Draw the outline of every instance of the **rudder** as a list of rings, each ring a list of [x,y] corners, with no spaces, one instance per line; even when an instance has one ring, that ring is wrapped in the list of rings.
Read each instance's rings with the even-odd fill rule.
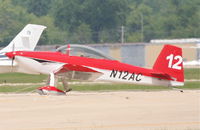
[[[182,50],[181,48],[171,45],[165,45],[158,57],[153,67],[154,70],[160,71],[169,75],[175,82],[172,82],[171,85],[174,86],[182,86],[184,83],[184,70],[183,65]]]

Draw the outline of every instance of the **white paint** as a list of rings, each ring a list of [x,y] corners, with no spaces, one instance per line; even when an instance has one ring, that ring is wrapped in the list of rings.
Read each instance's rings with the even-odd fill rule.
[[[50,81],[49,86],[55,86],[55,77],[54,73],[50,73]]]
[[[0,62],[0,73],[12,72],[11,71],[11,69],[10,69],[12,65],[12,59],[10,59],[6,56],[5,55],[6,52],[17,51],[22,51],[20,50],[27,51],[33,51],[35,48],[41,35],[43,31],[46,27],[41,25],[27,24],[19,34],[10,42],[8,46],[7,46],[1,50],[0,51],[0,57],[1,55]],[[16,68],[17,63],[14,60],[13,64],[13,68]],[[16,69],[12,69],[13,73],[15,70]]]
[[[123,80],[122,78],[118,78],[119,75],[118,74],[115,78],[111,77],[110,76],[110,75],[112,71],[108,70],[99,69],[90,67],[87,67],[97,71],[102,73],[102,75],[95,80],[98,81],[106,81],[117,82],[126,83],[139,84],[154,85],[170,86],[183,86],[184,84],[184,82],[180,82],[167,80],[161,79],[156,78],[143,75],[142,74],[141,79],[140,81],[132,80]],[[128,76],[129,77],[131,74],[128,75]]]
[[[9,44],[9,45],[4,48],[5,49],[0,50],[0,53],[2,53],[14,51],[18,51],[22,50],[33,51],[37,44],[41,34],[42,34],[43,30],[47,27],[41,25],[29,24],[28,25],[27,24],[19,34],[18,32],[18,34]]]
[[[179,55],[173,56],[175,55],[171,54],[165,58],[168,60],[169,60],[168,67],[169,68],[180,70],[182,69],[181,62],[182,64],[183,60],[181,56]],[[173,64],[173,60],[179,60],[177,62]]]
[[[56,70],[57,70],[63,66],[65,64],[63,63],[40,63],[30,58],[23,57],[19,56],[17,56],[16,55],[15,60],[18,64],[17,70],[15,71],[20,72],[31,74],[48,74],[52,73]]]

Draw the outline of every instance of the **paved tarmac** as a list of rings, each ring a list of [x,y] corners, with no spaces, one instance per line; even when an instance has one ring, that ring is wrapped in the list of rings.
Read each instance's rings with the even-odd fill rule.
[[[200,90],[187,90],[182,93],[178,91],[156,91],[152,92],[136,91],[101,92],[71,92],[64,96],[41,96],[35,93],[27,94],[0,94],[0,130],[200,130]]]

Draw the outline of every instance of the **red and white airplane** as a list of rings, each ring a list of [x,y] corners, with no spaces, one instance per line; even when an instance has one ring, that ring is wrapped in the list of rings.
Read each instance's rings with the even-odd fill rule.
[[[182,49],[178,47],[170,45],[165,45],[158,57],[152,69],[144,68],[131,65],[120,62],[115,60],[107,59],[100,59],[82,56],[83,55],[77,56],[72,56],[71,53],[70,46],[69,44],[66,50],[66,53],[56,52],[46,52],[24,51],[17,51],[6,53],[9,58],[14,60],[18,65],[17,71],[26,73],[35,74],[46,74],[50,75],[49,78],[49,83],[47,86],[41,87],[38,89],[41,94],[55,93],[60,94],[65,94],[65,92],[56,88],[55,81],[57,75],[62,74],[67,72],[76,71],[85,73],[89,73],[93,75],[92,80],[101,81],[107,81],[127,83],[140,84],[156,85],[171,86],[184,86],[184,73],[182,53]]]

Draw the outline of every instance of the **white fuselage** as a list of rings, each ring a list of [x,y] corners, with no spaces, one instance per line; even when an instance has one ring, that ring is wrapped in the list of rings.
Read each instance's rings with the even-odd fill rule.
[[[121,71],[116,71],[116,70],[114,71],[93,68],[95,70],[104,74],[102,75],[95,80],[99,81],[103,81],[118,82],[124,83],[137,84],[155,85],[168,86],[180,86],[185,85],[181,82],[173,81],[169,80],[161,79],[148,76],[143,75],[139,73],[140,74],[131,73],[124,71],[125,72]]]
[[[96,68],[88,66],[83,66],[91,69],[101,73],[95,80],[98,81],[102,81],[119,82],[123,83],[140,84],[153,85],[172,86],[181,86],[184,84],[181,82],[173,81],[171,80],[161,79],[144,75],[141,73],[130,73],[126,71],[108,70]],[[15,64],[15,69],[12,69],[16,72],[19,72],[31,74],[48,74],[55,73],[55,70],[59,70],[63,65],[65,63],[55,63],[49,62],[45,63],[41,63],[31,58],[24,57],[20,56],[16,56],[14,61],[18,64],[16,66]],[[8,67],[9,68],[11,68],[11,65],[8,65],[12,63],[12,61],[11,60],[5,59],[6,62],[4,62],[5,64],[4,69],[7,69],[4,71],[9,71]]]

